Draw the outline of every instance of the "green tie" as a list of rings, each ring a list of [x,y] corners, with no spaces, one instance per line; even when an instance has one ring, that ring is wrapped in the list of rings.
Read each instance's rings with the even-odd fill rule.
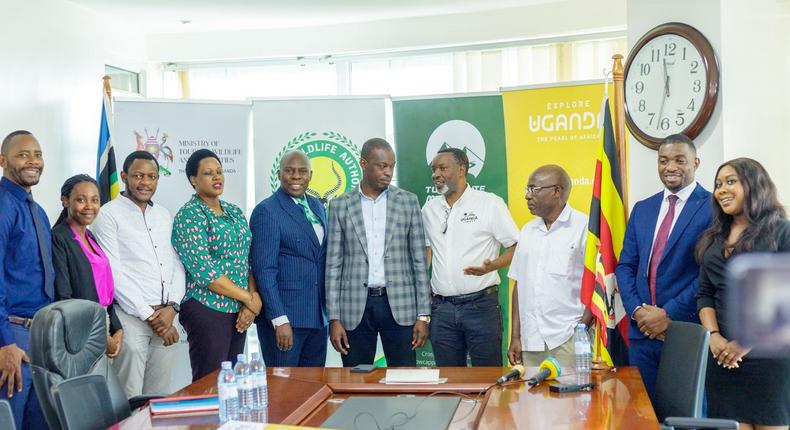
[[[315,215],[310,208],[307,201],[306,197],[302,196],[301,198],[295,198],[296,202],[302,207],[308,220],[312,224],[320,224],[320,221]]]

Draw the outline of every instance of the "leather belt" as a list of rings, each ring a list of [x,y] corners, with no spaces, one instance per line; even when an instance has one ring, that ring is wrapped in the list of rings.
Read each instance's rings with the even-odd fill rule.
[[[31,327],[33,320],[29,318],[20,317],[16,316],[8,316],[8,320],[10,323],[22,326],[28,329]]]
[[[386,287],[368,287],[368,296],[372,297],[376,297],[385,296],[386,294]]]
[[[450,303],[457,304],[463,303],[475,300],[491,294],[495,294],[498,293],[498,285],[494,285],[488,287],[484,289],[473,293],[451,296],[444,296],[436,294],[433,297],[437,299],[446,301]]]

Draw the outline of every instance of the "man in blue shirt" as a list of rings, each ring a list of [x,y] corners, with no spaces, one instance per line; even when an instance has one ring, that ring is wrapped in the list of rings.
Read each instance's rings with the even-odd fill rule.
[[[41,148],[36,138],[29,132],[21,130],[10,134],[3,140],[0,149],[0,166],[3,170],[3,176],[0,182],[0,274],[0,399],[7,399],[11,405],[17,427],[21,429],[37,429],[48,428],[34,391],[28,357],[29,330],[31,319],[38,310],[52,302],[54,290],[54,270],[52,265],[50,224],[45,212],[32,198],[31,187],[38,184],[44,165]]]

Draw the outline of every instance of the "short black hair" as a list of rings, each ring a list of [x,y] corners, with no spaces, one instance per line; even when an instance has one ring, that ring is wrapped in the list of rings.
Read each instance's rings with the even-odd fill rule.
[[[367,160],[373,150],[378,149],[384,149],[389,151],[393,151],[392,147],[385,139],[381,138],[372,138],[363,143],[361,150],[360,157]]]
[[[676,144],[680,143],[682,144],[686,144],[694,155],[696,156],[697,152],[696,146],[693,140],[682,134],[679,133],[670,135],[663,139],[659,145],[659,147],[668,144]]]
[[[446,147],[437,151],[437,155],[439,154],[448,153],[452,154],[457,164],[465,168],[465,172],[468,173],[469,171],[469,160],[467,155],[465,151],[457,148],[450,147]]]
[[[198,167],[201,161],[206,158],[214,158],[222,165],[221,161],[217,155],[212,151],[208,149],[199,149],[190,155],[185,167],[185,171],[188,181],[190,177],[197,176]]]
[[[32,133],[26,130],[17,130],[12,132],[4,138],[0,147],[0,154],[7,154],[8,146],[13,138],[19,136],[27,135],[32,136]]]
[[[127,173],[133,162],[138,159],[147,160],[153,161],[156,165],[159,170],[159,164],[155,156],[149,152],[144,150],[139,150],[131,153],[127,156],[123,164],[122,168],[122,172]]]
[[[68,199],[70,196],[75,186],[83,182],[89,182],[98,188],[99,187],[97,181],[92,177],[86,174],[77,174],[67,179],[61,187],[60,196]],[[53,227],[65,222],[68,216],[67,208],[63,208]]]

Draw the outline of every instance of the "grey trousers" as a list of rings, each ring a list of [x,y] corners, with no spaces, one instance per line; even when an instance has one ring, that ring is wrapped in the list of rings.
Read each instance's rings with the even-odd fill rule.
[[[113,365],[128,398],[145,394],[169,394],[171,385],[171,370],[176,364],[178,348],[178,343],[165,347],[161,338],[153,332],[146,322],[124,312],[120,307],[115,307],[124,331],[121,351],[114,361]],[[173,325],[177,324],[178,318],[177,315]]]

